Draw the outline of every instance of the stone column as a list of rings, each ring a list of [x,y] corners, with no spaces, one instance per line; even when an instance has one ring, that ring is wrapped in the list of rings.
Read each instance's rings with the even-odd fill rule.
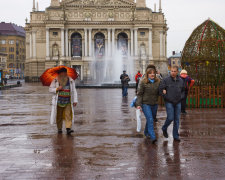
[[[32,32],[30,32],[30,58],[34,57],[33,56],[32,51],[33,46],[32,48],[33,45],[32,44]]]
[[[85,45],[84,43],[85,47],[85,56],[88,56],[87,47],[87,42],[88,44],[87,39],[87,29],[86,28],[84,29],[85,35]]]
[[[33,31],[32,33],[33,39],[32,38],[33,42],[33,58],[36,58],[36,32]]]
[[[138,34],[137,33],[138,29],[136,29],[138,28],[134,29],[134,35],[135,39],[134,37],[135,47],[135,56],[138,56]]]
[[[115,51],[115,29],[112,29],[112,57],[114,55]]]
[[[111,29],[108,29],[108,55],[110,58],[111,54]]]
[[[66,29],[66,31],[64,32],[66,32],[65,36],[66,50],[66,57],[68,57],[68,51],[69,47],[67,46],[69,46],[68,41],[68,29]]]
[[[92,29],[89,29],[89,55],[91,58],[92,54]]]
[[[131,41],[131,54],[129,55],[133,56],[134,54],[134,38],[133,40],[134,36],[133,29],[130,30],[131,39],[130,37]]]
[[[49,54],[49,28],[46,28],[46,59],[48,59],[50,55]]]
[[[149,32],[149,59],[152,60],[153,59],[152,50],[152,30],[150,27]]]
[[[160,31],[160,58],[164,57],[163,56],[163,31]]]
[[[164,32],[163,37],[163,57],[166,57],[166,32]]]
[[[69,45],[68,43],[69,47],[69,57],[71,57],[71,39],[69,39]]]
[[[64,51],[64,39],[65,41],[64,34],[64,28],[61,28],[61,56],[64,57],[65,56]]]

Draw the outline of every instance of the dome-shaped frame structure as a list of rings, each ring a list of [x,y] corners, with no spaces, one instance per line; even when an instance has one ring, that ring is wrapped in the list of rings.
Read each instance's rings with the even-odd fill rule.
[[[181,63],[183,68],[187,70],[189,75],[196,80],[198,85],[214,85],[216,86],[225,83],[225,30],[213,21],[208,19],[194,30],[190,37],[187,41],[183,50]]]

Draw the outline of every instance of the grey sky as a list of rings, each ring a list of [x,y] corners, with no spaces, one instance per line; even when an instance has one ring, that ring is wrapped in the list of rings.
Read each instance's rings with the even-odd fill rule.
[[[225,28],[225,0],[162,0],[162,8],[167,20],[168,25],[169,29],[168,34],[168,55],[171,55],[172,50],[180,51],[182,50],[186,40],[190,35],[194,28],[210,17],[214,21],[224,28]],[[24,26],[26,16],[29,20],[29,13],[32,8],[32,4],[33,0],[0,0],[0,21],[13,22],[19,25]],[[43,10],[49,5],[51,0],[38,0],[39,4],[39,9]],[[159,0],[146,0],[148,5],[152,9],[154,9],[154,3],[157,3],[157,11],[158,9],[158,5]]]

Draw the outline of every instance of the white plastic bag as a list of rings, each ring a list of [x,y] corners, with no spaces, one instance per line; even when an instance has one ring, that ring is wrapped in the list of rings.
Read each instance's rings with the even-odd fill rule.
[[[136,113],[137,127],[137,132],[141,132],[141,110],[140,109],[136,109]]]

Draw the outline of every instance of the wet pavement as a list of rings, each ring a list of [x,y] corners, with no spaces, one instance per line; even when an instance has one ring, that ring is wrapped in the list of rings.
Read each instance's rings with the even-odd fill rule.
[[[75,132],[72,136],[62,135],[57,135],[55,126],[49,126],[50,104],[51,95],[48,92],[47,88],[43,87],[39,84],[26,84],[22,87],[4,91],[0,91],[0,179],[64,179],[87,180],[102,180],[119,179],[123,180],[176,179],[224,179],[225,175],[225,109],[202,109],[188,110],[188,115],[182,117],[180,128],[181,143],[175,143],[171,137],[172,125],[168,130],[170,137],[169,139],[164,139],[160,128],[166,119],[165,108],[159,107],[158,117],[159,121],[155,128],[158,141],[156,145],[152,145],[149,140],[144,138],[142,134],[136,133],[135,109],[128,107],[134,95],[134,90],[130,88],[128,99],[122,99],[120,89],[78,89],[79,99],[79,104],[76,110],[76,115],[74,127]],[[141,124],[145,124],[144,116]]]

